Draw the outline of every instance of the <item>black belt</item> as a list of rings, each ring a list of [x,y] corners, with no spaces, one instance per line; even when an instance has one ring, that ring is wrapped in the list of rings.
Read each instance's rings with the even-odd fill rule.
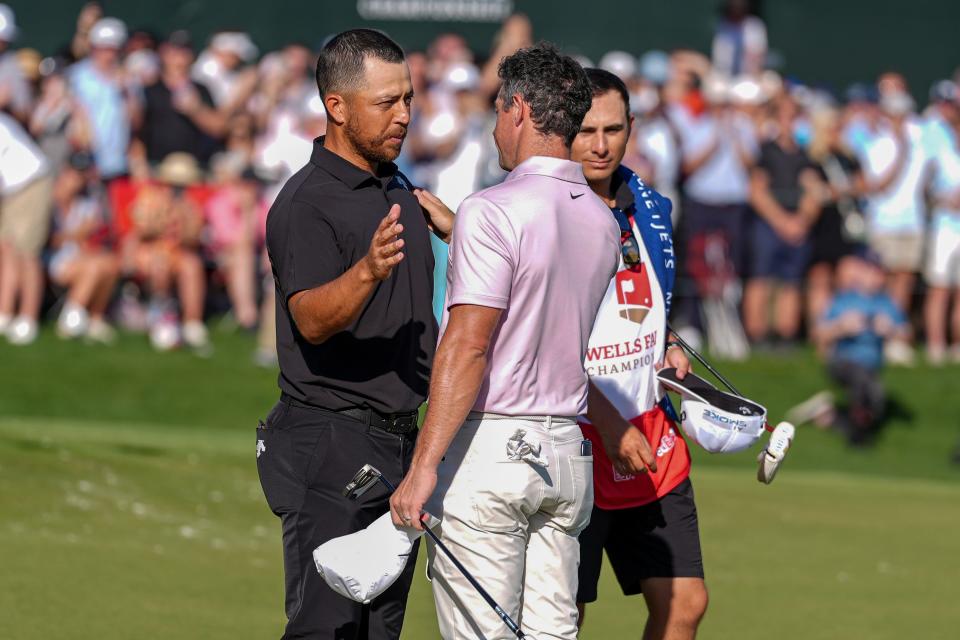
[[[301,402],[282,391],[281,400],[286,403],[313,409],[344,415],[360,422],[366,425],[374,427],[390,433],[399,434],[407,434],[417,429],[419,414],[415,411],[400,413],[384,414],[371,409],[354,408],[338,410],[330,409]]]
[[[397,434],[407,434],[417,429],[418,417],[418,411],[404,413],[382,414],[371,409],[354,408],[341,410],[336,412],[355,419],[367,425],[375,427],[387,432]]]

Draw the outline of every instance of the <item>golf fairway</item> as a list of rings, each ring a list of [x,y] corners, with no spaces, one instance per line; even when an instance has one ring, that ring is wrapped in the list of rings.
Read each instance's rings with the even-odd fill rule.
[[[247,363],[248,343],[232,335],[216,335],[218,354],[204,362],[185,354],[153,355],[138,337],[126,336],[114,351],[58,343],[48,335],[31,351],[0,347],[0,416],[0,637],[21,640],[279,638],[283,628],[283,602],[279,523],[264,504],[254,464],[254,424],[276,397],[274,372],[254,371]],[[941,419],[955,398],[955,374],[919,369],[890,375],[916,391],[901,396],[911,419],[894,418],[875,450],[850,452],[836,435],[801,428],[791,454],[772,486],[755,481],[754,452],[723,458],[697,453],[692,477],[698,501],[710,603],[700,638],[742,640],[956,639],[960,623],[960,472],[946,462],[957,428]],[[761,360],[722,369],[739,385],[767,402],[773,415],[823,384],[820,368],[808,353],[793,361]],[[640,638],[645,613],[641,597],[622,598],[610,571],[605,569],[598,603],[591,605],[582,639]],[[419,570],[411,596],[403,638],[413,640],[438,638],[428,583]]]

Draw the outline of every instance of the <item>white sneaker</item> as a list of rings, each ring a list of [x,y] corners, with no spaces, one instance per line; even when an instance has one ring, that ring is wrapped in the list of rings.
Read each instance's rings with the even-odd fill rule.
[[[85,335],[86,339],[92,342],[107,345],[113,345],[116,341],[116,331],[112,326],[101,318],[90,320],[89,326]]]
[[[161,318],[152,324],[149,332],[149,336],[152,347],[156,350],[161,352],[170,351],[178,347],[181,339],[179,327],[174,316],[169,316]]]
[[[57,321],[56,332],[58,336],[63,339],[75,339],[87,333],[90,323],[89,315],[86,309],[79,305],[67,303],[64,307]]]
[[[960,364],[960,344],[952,346],[949,350],[949,359],[952,364]]]
[[[210,342],[207,328],[202,322],[196,321],[188,321],[183,324],[182,329],[182,336],[185,344],[198,353],[202,355],[209,355],[212,351],[212,346]]]
[[[926,362],[932,366],[939,367],[947,363],[947,351],[945,347],[939,346],[929,346],[928,344],[926,351]]]
[[[897,340],[887,342],[884,347],[884,357],[889,364],[894,366],[911,367],[915,366],[916,355],[912,346],[906,342]]]
[[[19,346],[25,346],[31,344],[37,339],[38,333],[38,326],[35,320],[25,317],[19,317],[13,321],[7,329],[6,334],[7,339],[11,344]]]

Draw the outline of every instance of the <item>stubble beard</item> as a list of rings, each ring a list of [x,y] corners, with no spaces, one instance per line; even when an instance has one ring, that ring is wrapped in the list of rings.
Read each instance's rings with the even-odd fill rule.
[[[386,140],[392,136],[384,134],[372,139],[363,135],[362,131],[353,120],[347,120],[345,128],[345,134],[350,143],[358,154],[366,161],[374,166],[382,162],[392,162],[400,152],[394,153],[385,146]]]

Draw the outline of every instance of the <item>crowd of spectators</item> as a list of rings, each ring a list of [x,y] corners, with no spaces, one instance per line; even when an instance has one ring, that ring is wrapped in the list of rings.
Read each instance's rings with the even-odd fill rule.
[[[51,309],[58,336],[111,343],[117,326],[145,332],[159,351],[183,345],[208,354],[210,317],[222,317],[243,331],[260,332],[258,360],[272,362],[273,285],[262,247],[265,215],[282,182],[309,160],[313,139],[325,131],[325,112],[311,75],[317,43],[294,43],[262,55],[246,32],[222,31],[199,44],[184,30],[158,36],[104,15],[96,2],[82,8],[73,40],[49,58],[27,49],[14,50],[17,22],[9,7],[0,7],[0,328],[10,342],[25,345],[36,339],[41,310]],[[747,347],[779,349],[815,335],[817,325],[831,307],[839,264],[848,256],[869,254],[884,268],[886,291],[911,326],[885,341],[887,361],[910,365],[918,343],[934,365],[960,360],[960,91],[950,78],[934,84],[922,109],[915,104],[906,78],[892,71],[839,92],[785,77],[770,67],[764,23],[735,0],[726,4],[709,55],[690,50],[631,52],[616,50],[581,64],[605,68],[625,79],[635,120],[626,164],[673,201],[681,279],[673,325],[691,337],[733,345],[734,334],[715,334],[710,316],[726,307]],[[498,60],[535,40],[533,24],[520,14],[504,22],[490,50],[479,55],[456,33],[439,34],[425,51],[410,51],[408,62],[416,94],[413,120],[398,164],[414,183],[435,192],[453,210],[469,194],[503,179],[491,135]],[[443,298],[445,247],[437,242],[437,305]]]

